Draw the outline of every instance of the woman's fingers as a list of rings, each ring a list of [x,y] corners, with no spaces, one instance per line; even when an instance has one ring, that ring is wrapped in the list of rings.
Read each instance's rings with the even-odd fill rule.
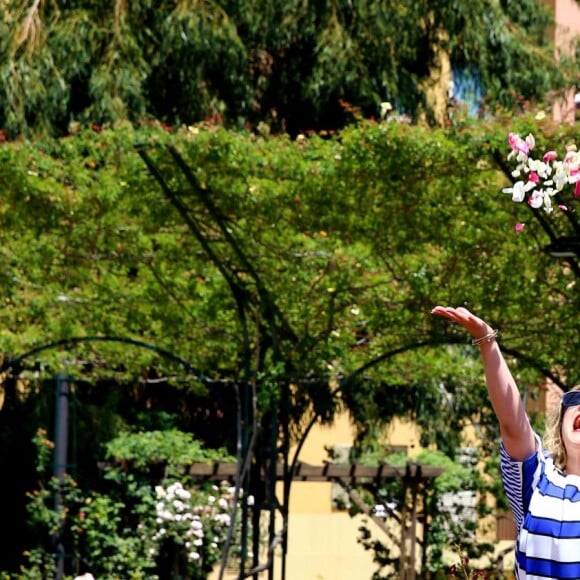
[[[487,326],[485,322],[476,316],[467,309],[463,307],[456,307],[458,308],[437,306],[432,309],[432,314],[438,315],[446,318],[462,326],[474,336],[480,334]]]
[[[450,319],[459,322],[463,319],[465,319],[472,314],[464,308],[457,308],[437,306],[432,310],[432,313],[438,315],[449,318]]]

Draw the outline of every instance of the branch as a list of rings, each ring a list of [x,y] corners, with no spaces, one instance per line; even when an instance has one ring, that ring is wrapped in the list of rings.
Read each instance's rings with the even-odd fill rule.
[[[358,492],[338,476],[335,480],[347,493],[349,497],[357,508],[372,520],[387,536],[396,546],[400,546],[400,538],[396,537],[391,530],[387,527],[382,519],[374,515],[372,507],[367,504],[358,493]],[[394,514],[393,514],[399,524],[404,525],[400,518]],[[417,543],[422,544],[420,540]]]
[[[20,28],[15,35],[13,52],[16,53],[21,46],[27,42],[29,47],[29,52],[33,51],[35,47],[35,41],[39,35],[39,31],[41,30],[41,20],[39,16],[39,6],[42,0],[35,0],[29,10]]]
[[[286,534],[286,526],[284,526],[282,530],[275,535],[273,539],[268,548],[267,556],[267,561],[264,563],[256,566],[243,574],[240,578],[247,578],[265,570],[269,570],[273,562],[274,551],[278,545],[282,543]]]

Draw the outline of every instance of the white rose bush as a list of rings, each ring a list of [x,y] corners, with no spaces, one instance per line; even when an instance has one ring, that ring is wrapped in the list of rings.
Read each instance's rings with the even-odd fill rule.
[[[155,505],[157,526],[152,536],[153,544],[158,549],[163,542],[169,540],[175,545],[184,548],[189,566],[199,572],[205,571],[219,560],[231,522],[231,512],[233,507],[235,488],[225,480],[218,485],[213,485],[208,492],[187,489],[178,481],[165,486],[159,485],[155,487],[156,504]],[[157,556],[152,552],[151,556]]]
[[[39,450],[38,468],[40,487],[27,494],[30,523],[38,531],[39,539],[26,553],[26,565],[21,567],[21,580],[53,577],[55,568],[54,539],[58,534],[64,543],[65,578],[85,579],[122,578],[129,580],[160,580],[164,578],[179,577],[185,580],[203,580],[218,564],[229,540],[228,565],[240,556],[241,548],[240,517],[233,521],[237,489],[226,480],[215,484],[196,480],[183,473],[184,457],[178,456],[178,461],[166,463],[161,476],[150,474],[151,456],[160,457],[158,442],[163,441],[176,451],[182,443],[193,451],[192,461],[209,459],[198,450],[188,434],[165,432],[151,441],[147,436],[124,436],[115,440],[121,447],[112,454],[135,459],[133,464],[112,461],[105,465],[100,488],[85,488],[68,473],[60,481],[51,475],[51,453],[54,444],[47,439],[45,430],[39,430],[35,442]],[[244,498],[250,506],[254,504],[252,496],[244,497],[244,490],[238,489],[237,502]],[[142,461],[132,455],[133,445],[146,460]],[[59,508],[55,510],[55,497],[57,493],[61,501]]]

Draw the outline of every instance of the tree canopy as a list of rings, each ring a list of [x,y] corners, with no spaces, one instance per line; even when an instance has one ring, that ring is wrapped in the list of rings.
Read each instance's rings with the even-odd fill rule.
[[[164,431],[176,428],[193,434],[211,448],[237,449],[242,421],[251,418],[250,434],[263,438],[252,450],[262,454],[279,434],[284,446],[306,436],[313,421],[331,422],[337,412],[347,409],[358,432],[357,453],[371,449],[382,427],[396,416],[410,417],[422,430],[422,442],[453,456],[467,421],[474,420],[485,444],[497,434],[482,384],[479,360],[459,330],[431,319],[429,311],[435,303],[466,304],[496,324],[522,390],[530,394],[546,374],[566,388],[579,381],[574,348],[578,334],[578,261],[554,261],[542,248],[557,235],[579,230],[575,210],[546,217],[510,202],[500,191],[510,180],[503,161],[506,124],[491,122],[468,127],[454,110],[449,128],[429,131],[394,120],[442,121],[435,109],[447,100],[447,81],[470,84],[485,96],[485,110],[511,109],[569,87],[576,70],[556,60],[548,36],[553,15],[543,2],[280,2],[150,1],[99,3],[82,0],[6,0],[0,3],[0,228],[4,306],[0,313],[0,345],[3,394],[0,460],[25,474],[2,482],[2,495],[15,498],[35,484],[29,448],[37,427],[53,423],[54,376],[71,377],[82,479],[95,478],[103,444],[123,430]],[[528,118],[508,120],[515,130],[532,131],[547,144],[566,142],[573,130]],[[9,505],[14,569],[21,550],[22,505],[16,500]],[[511,225],[524,212],[532,224],[517,235]]]
[[[59,140],[20,141],[0,146],[2,277],[5,304],[0,313],[0,350],[4,355],[3,461],[12,466],[23,459],[36,424],[50,425],[54,414],[46,395],[50,380],[63,371],[77,384],[79,438],[83,445],[84,477],[94,474],[100,445],[122,429],[178,428],[195,434],[208,446],[235,450],[241,385],[250,386],[257,431],[289,429],[287,443],[305,436],[312,421],[330,422],[341,409],[347,409],[359,433],[359,449],[371,446],[381,428],[398,415],[414,419],[422,429],[423,439],[451,456],[461,442],[461,429],[473,418],[485,443],[498,433],[485,397],[478,355],[457,329],[433,320],[429,313],[434,304],[467,304],[500,328],[502,344],[522,388],[531,394],[547,373],[566,388],[577,383],[578,296],[576,271],[542,251],[550,238],[529,207],[511,202],[500,190],[510,182],[497,159],[507,153],[505,122],[434,130],[393,122],[361,122],[333,135],[272,136],[268,133],[232,132],[208,123],[172,131],[156,124],[133,125],[126,121],[110,128],[91,127]],[[544,145],[569,141],[574,129],[526,118],[512,120],[512,130],[532,131]],[[571,224],[562,211],[548,217],[555,232],[567,232]],[[4,492],[15,498],[19,489],[30,479],[6,480]],[[516,234],[512,224],[525,218],[530,226]],[[278,403],[287,396],[289,402],[281,416]]]
[[[335,138],[281,138],[229,133],[217,127],[189,129],[174,134],[154,127],[135,129],[126,123],[113,130],[89,130],[63,140],[1,147],[2,227],[4,305],[1,315],[0,348],[11,357],[44,342],[94,336],[131,337],[175,353],[200,373],[193,380],[204,391],[209,381],[239,380],[247,370],[249,352],[253,372],[279,374],[302,385],[293,404],[298,416],[329,387],[328,377],[343,378],[405,345],[449,339],[455,331],[430,320],[429,309],[436,303],[467,303],[497,323],[510,346],[539,368],[564,367],[572,383],[578,380],[574,354],[558,347],[565,336],[575,337],[576,282],[569,270],[541,251],[548,237],[539,225],[518,236],[513,232],[514,213],[523,209],[500,192],[507,179],[494,163],[493,152],[507,150],[502,126],[486,131],[431,131],[390,122],[351,127]],[[114,344],[85,345],[77,363],[84,377],[148,373],[156,353]],[[390,376],[395,384],[432,375],[434,360],[427,356],[424,373],[417,353],[401,357],[414,361],[412,376],[404,366],[377,372],[372,364],[364,373],[379,382]],[[115,367],[97,352],[123,352]],[[567,228],[565,218],[553,217],[554,227]],[[161,373],[170,362],[161,358],[154,365]],[[53,360],[55,354],[42,353],[33,358]]]
[[[97,3],[90,1],[6,0],[0,4],[0,126],[9,137],[42,133],[63,135],[77,122],[101,124],[127,118],[133,121],[154,118],[170,125],[191,124],[210,118],[221,118],[230,127],[257,126],[261,121],[294,134],[306,130],[335,129],[351,121],[353,112],[360,111],[364,117],[379,116],[380,103],[390,101],[398,111],[415,118],[421,111],[433,120],[434,111],[429,92],[437,82],[445,95],[452,71],[459,83],[468,82],[480,89],[489,107],[517,108],[523,100],[543,99],[548,93],[571,87],[576,69],[567,70],[564,59],[557,63],[548,33],[554,16],[543,1],[512,2],[407,0],[395,2],[371,0],[305,3],[295,0],[270,0],[266,8],[262,2],[168,0]]]

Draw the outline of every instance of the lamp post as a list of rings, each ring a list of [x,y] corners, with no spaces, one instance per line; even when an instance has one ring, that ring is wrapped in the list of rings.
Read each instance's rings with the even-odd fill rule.
[[[69,383],[65,375],[59,374],[56,381],[56,403],[55,426],[54,469],[54,476],[57,482],[58,487],[55,496],[55,512],[60,515],[63,505],[62,488],[63,490],[64,480],[68,465],[68,437],[69,395],[70,391],[69,387]],[[65,571],[65,550],[63,540],[62,520],[55,535],[56,565],[56,578],[63,578]]]

